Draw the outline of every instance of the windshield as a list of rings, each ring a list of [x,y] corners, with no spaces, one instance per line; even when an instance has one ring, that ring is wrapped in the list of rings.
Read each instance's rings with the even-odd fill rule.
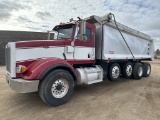
[[[72,37],[72,33],[74,25],[62,25],[64,26],[59,26],[59,28],[57,28],[58,36],[57,34],[57,39],[65,39],[63,38],[67,39]]]

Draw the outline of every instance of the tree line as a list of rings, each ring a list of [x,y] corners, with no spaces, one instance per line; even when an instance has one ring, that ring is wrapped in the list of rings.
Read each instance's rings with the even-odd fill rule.
[[[158,48],[155,52],[155,55],[160,56],[160,50]]]

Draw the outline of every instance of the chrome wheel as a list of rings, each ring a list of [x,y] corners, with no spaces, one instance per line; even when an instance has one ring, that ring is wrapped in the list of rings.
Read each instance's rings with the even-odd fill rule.
[[[66,79],[61,78],[61,79],[56,80],[53,84],[51,89],[52,95],[56,98],[60,98],[64,97],[67,93],[69,88],[69,85]]]
[[[112,70],[112,77],[114,78],[118,78],[119,76],[120,70],[118,66],[114,66]]]
[[[138,70],[138,75],[141,76],[142,76],[143,72],[143,68],[141,67],[139,67]]]
[[[126,72],[128,76],[131,76],[132,72],[132,66],[130,65],[128,65],[126,69]]]

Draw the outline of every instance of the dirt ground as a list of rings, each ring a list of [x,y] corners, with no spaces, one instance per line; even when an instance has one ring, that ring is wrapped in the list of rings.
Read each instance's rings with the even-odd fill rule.
[[[82,120],[86,119],[91,120],[160,120],[160,61],[156,60],[153,62],[151,62],[152,68],[152,72],[150,77],[144,78],[140,80],[127,79],[121,78],[117,81],[112,82],[107,80],[101,83],[90,85],[83,85],[75,87],[75,91],[72,97],[69,102],[61,106],[57,107],[50,107],[43,102],[38,95],[38,93],[23,94],[17,93],[11,90],[7,84],[5,80],[5,67],[0,67],[0,120],[43,120],[47,119],[56,120]]]

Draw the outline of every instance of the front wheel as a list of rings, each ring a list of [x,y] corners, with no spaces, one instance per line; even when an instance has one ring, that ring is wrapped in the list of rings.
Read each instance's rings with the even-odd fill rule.
[[[74,82],[73,78],[69,72],[64,70],[58,69],[60,70],[57,70],[53,71],[46,76],[42,82],[40,82],[39,89],[39,94],[42,100],[46,103],[51,106],[56,106],[61,105],[65,103],[69,100],[72,95],[74,87]]]

